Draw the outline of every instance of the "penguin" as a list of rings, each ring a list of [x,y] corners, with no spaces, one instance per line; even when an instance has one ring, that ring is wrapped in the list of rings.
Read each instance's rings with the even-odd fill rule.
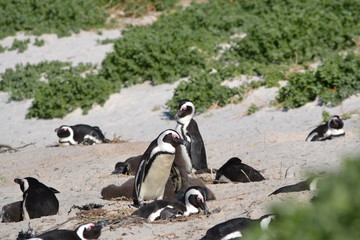
[[[95,126],[94,127],[84,124],[78,124],[71,126],[67,125],[63,125],[58,128],[54,129],[56,133],[59,138],[59,145],[62,146],[66,146],[80,144],[87,144],[89,145],[102,143],[106,143],[111,142],[107,139],[105,139],[105,137],[99,127]]]
[[[260,172],[247,165],[242,163],[242,160],[237,157],[232,157],[217,171],[215,179],[215,183],[220,181],[221,182],[229,182],[229,180],[235,182],[245,182],[262,181],[266,179],[260,174]]]
[[[186,163],[186,169],[188,173],[191,173],[193,167],[195,170],[208,169],[206,153],[205,146],[196,121],[193,118],[195,111],[195,107],[194,103],[187,99],[184,99],[179,102],[178,110],[175,116],[177,123],[175,129],[186,142],[186,144],[181,147],[183,156]]]
[[[166,183],[170,175],[170,170],[175,158],[176,147],[184,143],[184,141],[175,130],[167,129],[161,133],[155,140],[153,140],[143,155],[136,174],[134,187],[135,191],[134,201],[135,205],[140,204],[140,207],[144,200],[161,200],[163,197]]]
[[[55,195],[54,191],[55,189],[48,187],[34,178],[30,177],[27,177],[23,179],[15,178],[14,181],[20,185],[20,188],[23,193],[22,210],[22,219],[27,220],[44,216],[54,215],[58,213],[59,207],[59,202]]]
[[[124,183],[120,186],[119,186],[112,184],[105,187],[101,190],[101,194],[104,200],[110,200],[116,198],[126,198],[121,200],[126,200],[133,201],[133,198],[135,194],[134,191],[135,178],[131,178]],[[165,200],[175,200],[177,199],[174,191],[173,185],[170,179],[168,179],[165,186],[165,190],[163,198]]]
[[[135,175],[137,171],[139,164],[142,159],[142,155],[138,155],[138,156],[131,157],[129,158],[124,162],[120,162],[116,163],[115,168],[115,170],[111,173],[114,174],[120,174],[131,175]]]
[[[288,185],[280,188],[268,195],[268,196],[275,195],[281,193],[295,192],[306,191],[308,190],[313,191],[317,189],[317,184],[321,177],[313,176],[305,180],[298,183],[292,185]]]
[[[98,239],[100,236],[103,225],[102,223],[100,224],[88,223],[80,226],[74,230],[72,230],[58,229],[43,233],[33,238],[29,238],[32,240],[75,240]]]
[[[205,192],[202,187],[195,186],[186,190],[185,196],[183,201],[178,201],[156,200],[143,206],[134,212],[132,215],[136,215],[140,217],[148,219],[150,222],[154,221],[158,219],[168,219],[173,217],[182,216],[187,216],[198,213],[202,210],[205,214],[209,212],[206,204],[206,197]]]
[[[271,221],[275,219],[275,215],[271,214],[267,214],[259,218],[260,219],[239,218],[232,219],[216,225],[208,230],[207,231],[205,236],[200,240],[222,240],[237,239],[243,237],[245,230],[252,226],[257,225],[263,230],[267,229]]]
[[[11,203],[4,206],[3,207],[1,213],[0,211],[0,216],[2,220],[2,222],[18,222],[22,221],[22,201],[18,201]]]
[[[343,128],[344,124],[342,119],[337,115],[333,115],[326,123],[319,126],[310,132],[305,141],[320,141],[329,140],[335,137],[344,136],[345,132]]]

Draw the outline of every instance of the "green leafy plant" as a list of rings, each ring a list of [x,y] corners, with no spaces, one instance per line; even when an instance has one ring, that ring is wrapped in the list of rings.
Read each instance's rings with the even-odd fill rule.
[[[360,210],[360,182],[360,156],[353,159],[346,159],[343,168],[339,173],[323,177],[325,178],[319,181],[319,191],[315,200],[310,204],[305,206],[301,206],[290,203],[279,204],[274,207],[274,211],[276,218],[270,225],[268,230],[263,232],[255,230],[251,230],[244,235],[244,239],[260,239],[277,240],[294,239],[292,240],[309,239],[317,240],[324,239],[334,240],[357,239],[360,235],[359,225],[360,221],[358,214]]]
[[[28,46],[29,42],[30,44],[30,39],[22,40],[24,41],[20,40],[14,39],[11,47],[9,50],[18,50],[19,53],[21,53],[27,50]]]
[[[248,109],[247,114],[247,115],[251,115],[260,110],[261,108],[262,107],[255,105],[257,104],[252,103]]]
[[[327,122],[331,117],[331,115],[328,111],[324,110],[322,112],[323,123]]]
[[[1,45],[0,46],[0,53],[1,53],[5,52],[6,48]]]
[[[320,97],[321,101],[333,106],[338,104],[345,99],[354,94],[360,92],[360,74],[358,70],[360,67],[360,57],[353,54],[348,54],[345,58],[339,55],[327,59],[322,66],[321,66],[315,71],[307,71],[304,73],[296,73],[291,75],[286,86],[280,89],[277,99],[286,108],[296,108],[316,99],[316,97]]]
[[[36,38],[34,44],[35,46],[40,47],[44,45],[45,43],[46,42],[42,39]]]

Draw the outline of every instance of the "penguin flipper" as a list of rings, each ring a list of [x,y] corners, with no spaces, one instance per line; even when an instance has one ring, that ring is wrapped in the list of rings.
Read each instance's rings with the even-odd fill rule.
[[[142,199],[139,198],[140,196],[141,187],[145,177],[145,170],[147,163],[146,159],[143,159],[140,163],[138,169],[138,170],[135,176],[135,183],[134,185],[135,189],[134,194],[135,192],[134,203],[137,204],[141,204]]]
[[[309,190],[310,190],[309,183],[306,181],[302,181],[300,182],[295,184],[282,187],[278,189],[269,195],[269,196],[274,195],[281,193],[296,192],[304,191]]]
[[[195,170],[206,169],[208,168],[206,154],[204,143],[196,122],[193,118],[189,124],[187,128],[188,132],[189,137],[190,135],[191,141],[190,151],[191,159],[192,163]]]

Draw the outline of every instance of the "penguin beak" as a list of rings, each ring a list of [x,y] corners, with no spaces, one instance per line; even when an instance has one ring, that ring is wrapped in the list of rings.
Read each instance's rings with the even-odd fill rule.
[[[182,145],[186,145],[187,141],[183,140],[185,139],[179,138],[175,138],[175,142],[181,144]]]
[[[53,131],[57,133],[59,128],[57,128]]]
[[[23,183],[23,180],[18,178],[16,178],[15,177],[14,182],[20,185]]]
[[[204,214],[208,215],[210,213],[205,201],[204,202],[200,201],[197,203],[199,203],[199,207],[204,213]]]

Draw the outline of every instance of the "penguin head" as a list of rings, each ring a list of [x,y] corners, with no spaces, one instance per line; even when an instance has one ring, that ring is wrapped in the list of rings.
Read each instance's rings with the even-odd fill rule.
[[[223,175],[223,171],[228,168],[233,168],[233,166],[237,166],[241,164],[242,162],[243,161],[239,158],[237,157],[233,157],[229,159],[216,173],[216,175],[215,180],[219,180],[222,175]]]
[[[335,129],[339,129],[343,128],[344,124],[342,120],[338,115],[335,115],[331,117],[328,121],[328,127],[331,128]]]
[[[185,214],[183,215],[188,215],[192,213],[197,213],[201,211],[205,212],[203,213],[207,213],[209,212],[208,208],[206,204],[206,195],[205,190],[201,187],[197,186],[193,186],[193,187],[188,188],[185,193],[185,204],[187,209]]]
[[[58,137],[61,138],[65,138],[71,136],[73,136],[73,131],[71,127],[67,125],[64,125],[60,126],[61,127],[55,129],[55,133],[56,132]]]
[[[193,117],[195,113],[195,107],[193,103],[189,100],[188,99],[184,99],[179,102],[178,110],[175,116],[176,120],[181,123],[184,124],[190,121]]]
[[[130,164],[129,164],[125,162],[118,162],[117,164],[116,162],[115,169],[112,173],[113,174],[121,174],[130,175],[130,166],[131,168]]]
[[[158,148],[157,146],[157,151],[162,152],[175,153],[175,148],[179,146],[180,144],[184,144],[185,142],[175,130],[169,129],[164,131],[158,136],[157,141]]]
[[[76,229],[76,233],[80,239],[84,240],[87,239],[97,239],[99,238],[101,234],[101,230],[103,226],[103,224],[99,224],[89,223],[80,226]]]
[[[40,182],[36,179],[31,177],[27,177],[22,179],[18,178],[16,178],[15,177],[14,182],[19,184],[20,186],[21,191],[24,192],[28,190],[30,186],[32,186],[37,184]]]

